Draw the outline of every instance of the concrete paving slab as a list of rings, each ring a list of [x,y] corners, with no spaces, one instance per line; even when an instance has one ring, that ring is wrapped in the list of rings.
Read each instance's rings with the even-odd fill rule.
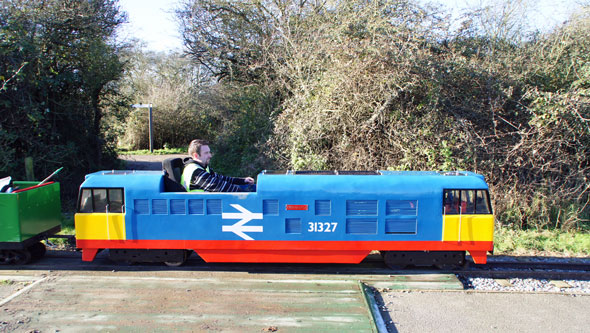
[[[17,291],[25,286],[26,285],[22,282],[17,282],[6,280],[0,280],[0,302],[1,304],[2,300],[8,297],[13,294]]]
[[[380,290],[463,290],[464,286],[454,274],[408,274],[404,275],[391,275],[388,277],[375,277],[364,280],[371,286]]]
[[[1,305],[10,300],[12,296],[19,292],[21,290],[25,288],[39,279],[33,276],[6,275],[0,275],[0,305]]]
[[[284,278],[269,279],[220,277],[178,278],[94,275],[63,275],[49,276],[40,284],[0,307],[0,330],[40,331],[166,331],[170,330],[199,331],[219,330],[226,331],[272,331],[279,328],[281,332],[300,331],[340,331],[372,332],[374,327],[357,281],[351,280]]]

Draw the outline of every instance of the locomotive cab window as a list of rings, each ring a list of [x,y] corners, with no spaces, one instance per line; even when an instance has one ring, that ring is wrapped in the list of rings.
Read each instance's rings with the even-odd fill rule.
[[[443,214],[447,215],[462,214],[491,214],[492,212],[489,197],[488,190],[444,190],[443,195]]]
[[[479,190],[477,191],[476,192],[476,214],[491,214],[492,212],[488,191],[484,190]]]
[[[124,211],[123,189],[119,188],[94,188],[92,189],[82,189],[80,196],[79,207],[78,212],[83,213],[102,213],[106,212],[113,213],[123,213]]]

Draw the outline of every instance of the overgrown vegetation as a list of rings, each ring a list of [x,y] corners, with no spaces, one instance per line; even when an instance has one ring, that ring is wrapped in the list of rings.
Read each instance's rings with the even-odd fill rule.
[[[401,0],[371,1],[263,1],[189,0],[178,14],[183,23],[185,44],[195,61],[205,66],[222,82],[249,91],[255,87],[274,109],[270,113],[260,106],[259,117],[273,116],[273,134],[259,151],[272,158],[279,168],[306,169],[354,169],[439,170],[469,169],[484,174],[491,185],[498,219],[504,225],[519,228],[587,229],[589,224],[590,120],[589,14],[587,7],[563,25],[546,34],[525,35],[514,7],[524,2],[495,2],[505,8],[486,8],[473,12],[457,31],[436,9]]]
[[[112,42],[116,29],[126,18],[119,13],[116,1],[111,0],[89,1],[34,1],[18,0],[0,2],[0,177],[11,176],[15,179],[25,179],[24,157],[33,157],[35,178],[42,179],[61,166],[66,169],[58,176],[66,193],[73,196],[85,173],[89,170],[111,166],[115,159],[113,142],[106,141],[102,127],[104,114],[107,109],[116,110],[120,101],[116,85],[123,71],[123,64],[119,58],[120,46]]]

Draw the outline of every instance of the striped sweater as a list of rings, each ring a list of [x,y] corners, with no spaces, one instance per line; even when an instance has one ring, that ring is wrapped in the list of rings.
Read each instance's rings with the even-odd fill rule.
[[[218,174],[210,170],[210,168],[205,168],[197,162],[189,158],[185,163],[185,169],[189,164],[194,163],[198,165],[192,174],[190,181],[190,190],[201,189],[208,192],[242,192],[241,188],[236,185],[245,185],[247,184],[243,178],[231,177]]]

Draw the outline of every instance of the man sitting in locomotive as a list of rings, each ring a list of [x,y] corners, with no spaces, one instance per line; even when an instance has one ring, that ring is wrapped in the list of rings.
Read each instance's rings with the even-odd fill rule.
[[[188,149],[189,158],[184,159],[184,168],[182,174],[182,185],[189,191],[228,192],[248,192],[255,191],[254,179],[250,177],[241,178],[225,176],[211,171],[209,167],[209,162],[212,156],[211,151],[209,147],[209,143],[203,140],[192,140]]]

